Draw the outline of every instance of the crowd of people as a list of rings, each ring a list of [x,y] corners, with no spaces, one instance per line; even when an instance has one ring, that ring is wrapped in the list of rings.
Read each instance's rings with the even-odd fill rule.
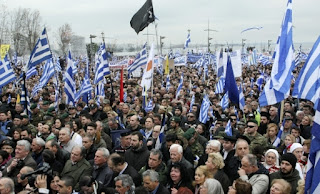
[[[171,87],[166,87],[166,77],[154,71],[152,91],[148,91],[148,101],[152,98],[153,104],[152,110],[144,111],[141,78],[124,78],[125,99],[120,99],[119,91],[120,83],[113,80],[115,73],[114,70],[105,85],[105,96],[91,99],[86,104],[81,98],[74,106],[65,104],[64,83],[60,83],[61,98],[56,108],[55,87],[52,80],[36,95],[31,98],[31,115],[24,113],[24,105],[19,102],[19,88],[10,84],[2,89],[0,112],[0,148],[0,165],[1,169],[0,194],[19,193],[54,193],[67,194],[75,192],[84,193],[118,193],[187,194],[191,193],[202,194],[218,193],[243,194],[262,194],[267,193],[278,194],[303,193],[306,168],[311,141],[311,132],[314,114],[312,102],[290,97],[285,100],[281,116],[280,104],[263,107],[259,106],[259,96],[263,88],[254,83],[262,71],[270,75],[271,66],[243,66],[242,77],[236,79],[238,85],[243,84],[245,103],[243,110],[236,104],[231,103],[224,110],[220,104],[223,94],[215,93],[216,84],[219,79],[213,69],[209,70],[205,80],[199,70],[187,67],[174,67],[170,72]],[[211,103],[206,123],[198,122],[203,95],[208,94]],[[40,75],[30,78],[26,86],[30,92]],[[180,75],[184,73],[183,85],[180,94],[176,96]],[[279,129],[283,125],[280,146],[275,146]],[[230,120],[233,135],[226,135],[225,129]],[[76,80],[82,80],[84,73],[79,73]],[[196,102],[190,105],[193,94]],[[62,73],[58,77],[62,80]]]

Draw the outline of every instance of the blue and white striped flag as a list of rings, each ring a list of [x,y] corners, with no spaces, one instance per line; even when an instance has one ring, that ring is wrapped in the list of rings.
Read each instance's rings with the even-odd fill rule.
[[[127,92],[124,92],[123,99],[124,102],[128,101],[127,100]]]
[[[48,59],[52,58],[52,54],[50,49],[46,32],[46,28],[45,27],[37,42],[30,56],[29,63],[28,61],[27,69],[26,71],[32,67],[33,66],[35,66]]]
[[[178,87],[176,93],[176,95],[175,99],[178,99],[179,96],[183,85],[183,73],[182,73]]]
[[[228,108],[229,104],[229,97],[228,92],[226,92],[221,100],[220,104],[223,110],[226,110],[224,109]]]
[[[29,69],[28,70],[26,74],[26,80],[28,80],[31,76],[36,75],[38,75],[38,73],[36,69],[36,66],[34,66]]]
[[[242,110],[244,110],[245,102],[245,100],[242,87],[242,83],[241,82],[239,89],[239,108]]]
[[[283,132],[284,129],[285,119],[284,119],[281,126],[276,138],[274,142],[273,143],[274,148],[275,147],[279,147],[280,145],[281,140],[281,136]]]
[[[305,99],[309,100],[316,104],[316,102],[319,98],[320,94],[320,36],[319,36],[312,49],[306,61],[306,62],[300,71],[300,73],[295,83],[292,95],[293,97]]]
[[[272,64],[271,61],[270,61],[268,56],[263,55],[259,58],[260,64],[261,62],[264,66]]]
[[[207,94],[205,94],[205,96],[203,98],[200,110],[199,119],[200,122],[205,124],[207,121],[208,115],[208,111],[210,106],[210,102],[209,98]]]
[[[261,91],[262,87],[261,89],[263,82],[264,84],[264,75],[262,72],[259,77],[257,79],[256,83],[258,86],[259,91]]]
[[[232,132],[232,128],[231,124],[230,119],[229,119],[225,129],[225,134],[226,132],[227,136],[232,136],[233,135]]]
[[[68,65],[65,74],[65,84],[64,89],[66,96],[66,104],[74,106],[75,92],[76,88],[75,86],[75,82],[73,78],[72,65],[72,63],[68,63]]]
[[[219,94],[224,92],[225,82],[225,78],[224,77],[220,77],[220,78],[216,85],[215,94]]]
[[[28,95],[28,93],[26,88],[25,77],[25,73],[23,76],[22,83],[20,102],[20,104],[22,104],[24,108],[23,113],[29,116],[29,118],[31,118],[31,114],[30,101]]]
[[[11,102],[12,98],[10,92],[7,100],[7,104],[9,104]]]
[[[170,75],[168,74],[166,78],[166,89],[168,92],[171,85],[170,80]]]
[[[153,106],[153,102],[151,98],[144,109],[147,113],[151,112],[152,111],[154,107]]]
[[[288,0],[287,8],[284,20],[281,29],[281,33],[278,46],[276,46],[276,53],[274,63],[272,67],[271,78],[266,84],[262,93],[259,100],[261,106],[271,105],[279,102],[283,100],[289,96],[291,84],[292,75],[292,71],[294,67],[293,52],[292,29],[292,0]]]
[[[311,131],[313,136],[310,149],[308,162],[307,163],[307,170],[305,186],[305,193],[316,194],[320,193],[320,161],[319,163],[320,155],[320,103],[319,103],[316,109],[313,126]]]
[[[2,61],[0,61],[0,89],[16,79],[15,73],[14,72],[12,68],[8,59],[8,55],[7,53]]]
[[[59,72],[63,71],[62,70],[60,63],[60,59],[58,56],[56,59],[55,67],[54,65],[56,71]]]
[[[190,33],[188,33],[188,35],[184,45],[184,49],[188,48],[188,46],[191,41],[190,37]]]
[[[31,95],[32,97],[36,95],[38,91],[42,89],[48,82],[54,74],[55,72],[54,67],[52,61],[52,59],[48,59],[45,65],[44,66],[42,75],[38,84],[34,86],[33,90]]]
[[[73,64],[72,69],[73,67],[73,75],[76,75],[78,72],[78,65],[79,61],[76,61],[72,60]]]
[[[194,105],[195,101],[195,95],[193,94],[190,104],[189,112],[192,112],[192,106]]]
[[[97,84],[101,81],[102,81],[105,76],[110,75],[109,64],[108,65],[107,54],[105,48],[105,43],[101,44],[99,49],[97,53],[96,68],[95,76],[94,81],[95,86]]]
[[[73,101],[77,102],[83,95],[87,95],[89,91],[90,93],[93,89],[89,79],[86,75],[83,81],[79,90],[75,96],[75,100]]]
[[[128,67],[128,75],[129,75],[134,71],[137,69],[142,67],[142,66],[147,64],[148,57],[147,54],[146,45],[145,43],[141,51],[137,54],[135,59],[133,63]]]
[[[223,49],[221,49],[219,55],[219,59],[217,63],[217,76],[218,78],[224,75],[224,71],[223,56]]]

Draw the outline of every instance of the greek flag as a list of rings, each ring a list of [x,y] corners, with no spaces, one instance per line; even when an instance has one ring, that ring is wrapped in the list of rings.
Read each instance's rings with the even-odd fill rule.
[[[184,45],[184,49],[188,48],[188,45],[191,41],[190,37],[190,33],[188,33],[188,35]]]
[[[270,62],[270,61],[268,56],[262,55],[261,56],[259,59],[260,63],[261,63],[266,66],[267,65],[273,64]]]
[[[24,113],[29,116],[30,119],[31,117],[31,113],[30,102],[27,92],[25,80],[25,74],[23,73],[22,85],[22,89],[20,99],[20,103],[23,105],[24,109],[23,113]]]
[[[177,90],[176,94],[176,98],[177,100],[179,96],[183,85],[183,73],[182,73],[179,84]]]
[[[166,81],[166,89],[168,92],[171,85],[170,80],[170,76],[171,75],[167,74]]]
[[[32,97],[36,95],[36,93],[44,87],[48,82],[54,74],[55,73],[54,68],[52,61],[52,59],[48,59],[50,60],[47,60],[46,64],[44,65],[43,72],[38,85],[34,86],[33,90],[32,91],[31,97],[32,95]]]
[[[127,100],[127,92],[124,92],[123,99],[124,102],[128,101]]]
[[[2,61],[0,61],[0,88],[4,87],[5,86],[16,79],[15,73],[14,72],[12,68],[8,59],[8,56],[7,53]]]
[[[192,107],[195,102],[195,95],[193,94],[190,104],[189,112],[192,112]]]
[[[295,83],[292,95],[293,95],[293,97],[305,99],[309,100],[316,104],[316,102],[319,98],[320,94],[320,44],[320,36],[319,36],[312,49],[306,61],[306,62],[300,71],[300,73]]]
[[[147,64],[147,58],[148,60],[147,54],[146,45],[145,43],[141,51],[137,54],[135,59],[133,63],[128,67],[128,75],[132,73],[134,71],[140,67],[141,68],[142,66]]]
[[[236,115],[237,119],[238,122],[240,120],[238,114],[238,112],[235,106],[233,107],[234,109],[234,114]]]
[[[232,136],[233,135],[232,132],[232,128],[230,120],[229,119],[225,129],[225,134],[226,132],[227,136]]]
[[[285,120],[285,118],[282,123],[282,126],[281,126],[279,131],[277,135],[277,137],[273,144],[274,147],[279,147],[280,145],[281,140],[281,136],[283,132],[284,128]]]
[[[56,58],[55,69],[57,72],[61,72],[62,70],[60,63],[60,58],[58,58],[60,57]]]
[[[10,92],[7,100],[7,104],[9,104],[11,102],[12,98]]]
[[[264,84],[264,75],[262,72],[259,77],[257,79],[256,83],[258,86],[259,91],[261,91],[262,87],[261,89],[263,82]]]
[[[239,91],[239,107],[242,111],[244,108],[245,104],[245,100],[242,87],[242,84],[240,84]]]
[[[69,105],[74,105],[75,94],[76,86],[75,88],[75,83],[73,79],[72,63],[68,63],[68,65],[65,74],[65,84],[64,89],[66,96],[66,104]]]
[[[305,193],[315,194],[320,193],[320,165],[319,161],[320,155],[320,102],[317,107],[314,119],[315,119],[313,125],[311,132],[312,130],[313,139],[312,137],[311,145],[308,162],[307,163],[307,171],[305,187]]]
[[[72,59],[73,63],[73,67],[72,65],[73,71],[73,75],[76,75],[78,72],[78,67],[77,67],[79,63],[79,61],[73,61]]]
[[[217,65],[217,77],[220,77],[224,75],[224,71],[223,58],[223,50],[222,48],[219,54],[219,59]]]
[[[151,98],[148,103],[144,109],[147,113],[151,112],[153,109],[153,102]]]
[[[83,81],[79,90],[75,96],[75,100],[73,101],[77,102],[80,98],[82,96],[88,93],[89,92],[93,91],[91,90],[93,89],[89,79],[87,76],[85,76]]]
[[[290,87],[292,75],[292,71],[294,67],[293,54],[292,28],[292,0],[288,0],[287,8],[285,17],[281,30],[281,34],[279,42],[279,48],[276,52],[275,60],[272,68],[271,77],[273,83],[273,87],[275,90],[280,92],[284,94],[288,93],[290,91]]]
[[[202,102],[200,110],[199,119],[200,122],[205,124],[207,121],[208,116],[208,112],[210,105],[210,101],[207,94],[206,94],[203,99]]]
[[[229,104],[229,97],[228,92],[226,92],[221,100],[220,104],[223,110],[226,110],[224,109],[228,108]]]
[[[97,53],[96,66],[96,70],[95,74],[94,83],[95,85],[102,81],[104,77],[110,74],[109,65],[107,59],[107,54],[105,48],[105,43],[101,44],[99,49]]]
[[[46,28],[45,27],[33,50],[30,56],[29,63],[28,61],[27,69],[29,69],[33,66],[35,66],[48,59],[52,58],[52,54],[48,43],[48,40],[46,32]]]
[[[232,57],[228,56],[226,72],[226,76],[225,89],[228,93],[228,98],[229,96],[230,101],[236,104],[240,103],[239,102],[239,94],[238,87],[236,83],[232,66],[231,62],[231,58]]]
[[[219,81],[217,82],[216,87],[215,94],[219,94],[224,92],[225,82],[225,78],[224,77],[220,77]]]
[[[287,8],[284,20],[282,26],[278,45],[276,46],[275,57],[274,63],[272,67],[271,78],[266,84],[262,93],[259,99],[260,106],[263,106],[275,104],[283,100],[289,96],[291,84],[292,75],[292,71],[294,67],[293,54],[292,28],[292,0],[288,0]]]
[[[29,69],[28,70],[26,74],[26,80],[28,80],[31,76],[39,74],[38,73],[36,69],[36,66],[34,66]]]

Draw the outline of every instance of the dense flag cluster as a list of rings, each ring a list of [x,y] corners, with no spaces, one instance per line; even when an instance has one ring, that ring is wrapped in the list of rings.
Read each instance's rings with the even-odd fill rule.
[[[11,82],[13,82],[16,78],[16,77],[14,73],[12,68],[8,59],[8,55],[5,55],[4,59],[1,61],[0,59],[0,89]]]
[[[137,55],[134,61],[128,68],[128,75],[129,75],[134,71],[137,69],[142,67],[143,66],[147,64],[147,56],[146,43],[143,47],[143,48]]]

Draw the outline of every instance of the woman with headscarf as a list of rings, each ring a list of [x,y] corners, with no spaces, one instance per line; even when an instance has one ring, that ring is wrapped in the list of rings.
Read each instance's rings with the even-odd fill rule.
[[[269,172],[269,174],[271,174],[280,170],[279,161],[279,154],[277,150],[273,149],[270,149],[266,151],[265,156],[265,162],[262,163],[264,166]]]

